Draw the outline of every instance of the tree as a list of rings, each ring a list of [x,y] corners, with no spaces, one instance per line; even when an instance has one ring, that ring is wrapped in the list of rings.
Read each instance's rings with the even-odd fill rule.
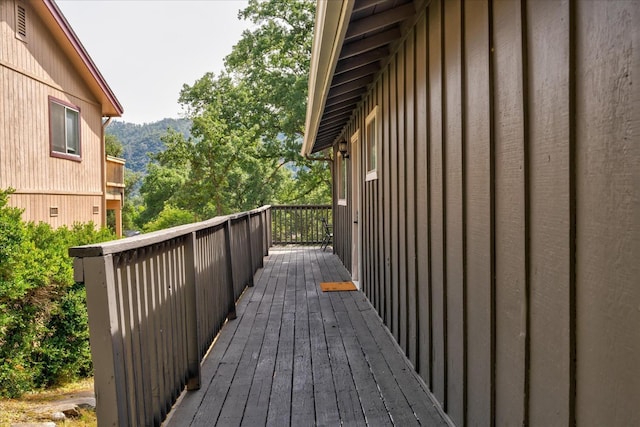
[[[300,156],[301,147],[304,131],[309,73],[315,13],[315,2],[307,0],[273,0],[267,1],[251,0],[246,8],[238,16],[243,19],[248,19],[257,27],[253,30],[244,32],[242,38],[225,61],[228,72],[245,82],[253,100],[258,107],[253,109],[254,119],[261,126],[263,140],[274,157],[281,156],[278,167],[287,166],[292,167],[294,184],[284,189],[278,196],[278,203],[329,203],[331,199],[331,181],[329,163],[321,161],[311,161]]]
[[[282,187],[275,195],[275,199],[291,203],[296,202],[327,202],[331,200],[329,163],[306,160],[299,155],[304,132],[308,79],[315,9],[315,2],[308,0],[250,0],[248,6],[239,13],[239,18],[251,20],[255,27],[243,33],[242,37],[225,60],[225,72],[218,76],[208,73],[191,86],[183,86],[180,101],[193,119],[195,130],[197,118],[207,114],[211,106],[231,98],[235,101],[224,105],[233,107],[232,112],[224,116],[228,124],[241,123],[247,129],[253,129],[253,137],[258,145],[256,155],[270,164],[266,179],[270,178],[269,172],[277,176],[280,169],[287,167],[296,185]]]
[[[126,201],[123,206],[122,211],[123,230],[132,230],[136,229],[140,213],[143,208],[143,203],[139,188],[142,183],[143,176],[141,172],[135,172],[125,167],[125,193]]]
[[[105,136],[105,151],[107,155],[115,157],[122,157],[124,150],[123,144],[121,142],[116,136],[112,134],[106,133]]]
[[[144,228],[145,233],[164,229],[180,225],[192,223],[195,219],[193,213],[186,210],[174,207],[169,204],[166,204],[163,209],[154,220],[146,224]]]
[[[193,117],[192,140],[187,140],[176,134],[166,142],[167,150],[157,157],[161,164],[168,166],[180,161],[190,167],[188,202],[178,205],[193,206],[197,213],[204,216],[249,209],[273,200],[285,179],[291,176],[281,166],[280,153],[271,154],[267,145],[262,143],[260,126],[254,122],[250,108],[253,103],[250,92],[243,81],[236,81],[230,76],[223,73],[218,76],[207,74],[188,91],[190,97],[195,91],[206,96],[206,101],[201,103],[202,96],[192,103]]]
[[[147,223],[155,219],[164,208],[166,203],[171,203],[175,197],[187,190],[183,187],[186,182],[186,171],[182,168],[174,168],[162,166],[152,162],[148,167],[149,171],[145,177],[140,190],[144,203],[144,208],[138,217],[138,225],[142,226]]]
[[[253,208],[266,203],[328,203],[331,199],[329,163],[308,160],[300,156],[306,110],[307,88],[314,18],[314,3],[310,0],[250,0],[248,6],[238,14],[240,19],[249,19],[255,26],[247,30],[225,61],[225,70],[219,74],[207,73],[191,85],[184,85],[179,100],[192,123],[190,136],[169,131],[163,138],[166,150],[154,156],[155,165],[150,167],[141,189],[146,206],[139,218],[145,222],[153,221],[166,206],[194,213],[197,219]]]
[[[266,1],[250,0],[248,7],[239,13],[239,18],[251,21],[256,27],[243,33],[242,37],[225,60],[226,71],[238,80],[242,80],[249,91],[252,104],[247,106],[255,123],[260,124],[265,142],[273,144],[277,152],[287,156],[288,160],[297,161],[299,156],[298,143],[304,131],[307,91],[315,10],[315,2],[308,0],[272,0]]]

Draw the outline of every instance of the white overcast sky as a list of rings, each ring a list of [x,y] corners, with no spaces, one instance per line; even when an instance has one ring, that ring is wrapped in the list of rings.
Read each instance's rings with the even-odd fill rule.
[[[57,0],[57,4],[124,108],[124,114],[120,120],[139,124],[157,121],[167,117],[179,118],[181,110],[177,100],[183,84],[192,84],[205,73],[210,71],[218,73],[224,67],[223,60],[240,38],[243,30],[249,27],[249,23],[238,19],[238,11],[244,8],[247,2],[243,0],[172,1],[166,0],[119,0]]]

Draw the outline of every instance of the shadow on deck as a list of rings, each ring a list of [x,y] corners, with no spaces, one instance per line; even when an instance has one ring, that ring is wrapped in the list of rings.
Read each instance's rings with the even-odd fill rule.
[[[184,392],[165,422],[167,426],[298,425],[417,425],[440,426],[446,424],[410,365],[395,343],[366,297],[360,292],[321,292],[319,282],[350,280],[350,276],[335,255],[316,248],[290,248],[272,248],[263,268],[256,273],[255,286],[247,289],[237,305],[237,319],[226,323],[209,353],[202,363],[202,384],[200,390]]]

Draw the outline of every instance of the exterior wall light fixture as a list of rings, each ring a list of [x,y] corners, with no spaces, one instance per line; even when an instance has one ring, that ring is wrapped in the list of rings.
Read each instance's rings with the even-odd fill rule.
[[[338,143],[338,151],[341,153],[342,157],[346,159],[349,158],[348,149],[348,145],[346,140],[343,140]]]

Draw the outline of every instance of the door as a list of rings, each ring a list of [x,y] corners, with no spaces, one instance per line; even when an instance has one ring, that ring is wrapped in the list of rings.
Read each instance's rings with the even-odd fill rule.
[[[350,151],[351,167],[352,201],[351,205],[352,213],[352,269],[352,279],[358,288],[360,288],[359,279],[361,275],[361,265],[360,261],[362,248],[361,247],[360,231],[361,195],[361,185],[362,181],[360,177],[361,165],[361,155],[360,150],[361,146],[360,137],[360,132],[359,130],[352,135]]]

